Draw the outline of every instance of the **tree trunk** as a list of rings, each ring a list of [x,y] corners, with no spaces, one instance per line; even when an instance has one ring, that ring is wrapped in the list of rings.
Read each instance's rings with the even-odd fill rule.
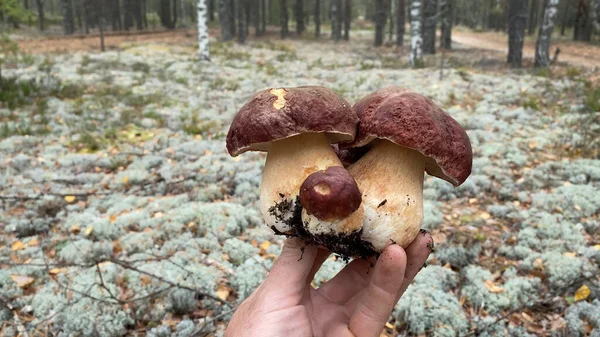
[[[232,36],[235,36],[237,31],[235,19],[236,17],[236,1],[234,0],[229,0],[229,6],[227,7],[229,11],[230,21],[230,29],[232,33]]]
[[[248,0],[239,0],[237,7],[238,32],[238,42],[244,44],[247,36],[247,26],[246,19],[247,21],[246,12],[246,1]]]
[[[395,14],[394,16],[395,10],[395,1],[393,0],[389,0],[389,4],[387,0],[386,3],[388,3],[390,8],[389,25],[388,33],[389,35],[389,40],[392,41],[393,39],[394,28],[394,24]]]
[[[305,28],[304,21],[304,0],[296,0],[294,8],[296,25],[296,32],[299,36],[300,35],[304,32]]]
[[[396,46],[403,46],[405,29],[405,9],[406,5],[405,4],[405,0],[397,0],[396,7]]]
[[[533,35],[535,31],[537,26],[539,7],[539,0],[530,0],[529,9],[528,31],[528,35]]]
[[[72,0],[62,0],[63,14],[63,22],[64,34],[67,35],[71,35],[73,34],[75,29],[74,26],[73,9],[73,5]]]
[[[351,0],[345,0],[344,19],[344,40],[348,41],[349,39],[349,35],[352,17],[352,9]]]
[[[176,0],[179,6],[179,26],[182,27],[186,27],[185,20],[185,14],[184,16],[185,10],[185,1],[183,0]],[[207,11],[206,3],[205,6],[205,15]],[[200,0],[196,0],[198,1]]]
[[[177,0],[173,0],[172,4],[173,18],[171,30],[177,27],[178,18],[179,14],[178,11]]]
[[[207,9],[206,0],[197,0],[197,19],[198,33],[199,53],[199,57],[201,61],[210,61],[209,41],[207,21]]]
[[[289,33],[288,24],[288,11],[287,0],[281,0],[280,3],[281,3],[280,24],[281,25],[280,30],[280,35],[281,39],[286,39]]]
[[[418,67],[422,66],[423,62],[422,55],[422,47],[421,22],[421,0],[412,0],[410,13],[411,17],[410,30],[411,40],[411,44],[410,63],[412,67]]]
[[[233,39],[234,34],[231,29],[232,25],[231,7],[229,5],[229,0],[219,0],[219,19],[221,27],[221,39],[224,41],[229,41]]]
[[[437,13],[437,0],[424,0],[423,17],[423,54],[435,54],[436,49],[435,44],[436,39]]]
[[[441,0],[441,5],[440,7],[442,12],[441,27],[440,47],[444,49],[452,49],[452,40],[451,36],[453,24],[454,16],[454,7],[453,0]]]
[[[260,0],[252,0],[250,9],[251,11],[251,16],[254,28],[255,28],[255,36],[257,36],[261,35],[260,24],[260,16],[259,18],[260,12]]]
[[[335,41],[339,41],[341,38],[341,19],[342,15],[341,0],[331,0],[331,19],[332,33],[332,37]]]
[[[320,0],[315,0],[314,14],[315,28],[315,37],[319,38],[321,31],[321,19],[320,21],[321,15],[320,4]]]
[[[98,8],[97,15],[99,16],[98,23],[99,30],[100,34],[99,33],[100,37],[101,53],[105,51],[104,30],[104,20],[105,22],[104,16],[105,18],[104,11],[104,6],[105,8],[104,0],[99,0],[97,1],[98,5],[99,9]]]
[[[128,30],[133,27],[133,1],[135,0],[123,0],[124,18],[124,30]]]
[[[115,31],[120,30],[122,29],[121,14],[119,2],[119,0],[109,0],[110,7],[112,8],[111,17],[111,22],[112,30]]]
[[[569,11],[570,4],[571,0],[565,0],[564,3],[562,12],[563,12],[562,20],[561,25],[561,36],[564,36],[566,28]]]
[[[260,35],[264,35],[266,30],[266,0],[259,0],[260,4]]]
[[[586,0],[579,0],[578,3],[575,22],[574,33],[574,40],[579,41],[591,41],[591,27],[589,15],[590,9]]]
[[[210,22],[214,22],[215,18],[214,16],[215,8],[215,0],[208,0],[208,5],[207,3],[208,9],[208,17]]]
[[[591,6],[590,15],[590,20],[591,22],[590,35],[592,35],[595,28],[596,31],[600,31],[600,0],[590,0],[590,8]]]
[[[381,46],[383,42],[385,28],[386,20],[386,14],[384,0],[375,0],[375,39],[374,46]]]
[[[144,29],[148,29],[147,15],[147,0],[141,0],[141,16],[143,27]]]
[[[521,68],[522,64],[522,54],[527,17],[527,2],[520,0],[510,0],[509,15],[509,41],[508,62],[512,68]]]
[[[171,8],[171,4],[170,0],[160,0],[160,5],[159,14],[162,26],[166,28],[170,29],[174,28],[173,17],[172,18]]]
[[[39,25],[41,31],[44,31],[45,27],[45,23],[44,6],[43,0],[36,0],[37,2],[38,11]]]
[[[544,17],[542,23],[539,30],[539,34],[536,46],[535,59],[535,67],[547,67],[550,65],[550,61],[549,50],[551,38],[558,6],[559,0],[548,0],[546,6],[544,10]]]

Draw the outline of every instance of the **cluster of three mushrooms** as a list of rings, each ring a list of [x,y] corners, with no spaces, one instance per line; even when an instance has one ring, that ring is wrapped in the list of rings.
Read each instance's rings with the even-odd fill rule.
[[[412,242],[420,230],[423,218],[423,186],[424,172],[443,179],[458,187],[471,173],[472,153],[468,136],[459,124],[429,99],[412,91],[395,87],[381,89],[361,99],[352,108],[346,100],[327,88],[318,86],[269,89],[256,94],[237,112],[227,136],[227,148],[232,157],[248,151],[268,151],[260,189],[260,209],[266,224],[279,234],[302,237],[309,243],[321,245],[340,255],[365,257],[379,252],[391,242],[405,247]]]

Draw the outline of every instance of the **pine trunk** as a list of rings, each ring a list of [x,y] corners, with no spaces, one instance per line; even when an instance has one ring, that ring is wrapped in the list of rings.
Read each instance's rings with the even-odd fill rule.
[[[454,7],[453,0],[441,0],[441,4],[440,8],[442,12],[441,27],[440,47],[444,49],[452,49],[452,40],[451,36],[454,18]]]
[[[101,51],[103,52],[105,51],[104,30],[105,17],[104,13],[105,11],[104,6],[105,8],[104,0],[100,0],[97,2],[99,7],[97,13],[98,17],[98,24],[100,35],[100,39]]]
[[[405,0],[397,0],[396,7],[396,46],[403,46],[405,30],[405,9],[406,5],[405,4]]]
[[[36,0],[37,2],[38,14],[39,22],[39,26],[41,31],[44,31],[45,27],[45,22],[44,7],[43,0]]]
[[[320,17],[321,19],[321,13],[320,8],[321,8],[320,4],[320,0],[315,0],[314,14],[315,28],[315,37],[319,38],[321,31],[321,22]]]
[[[266,17],[267,19],[266,12],[266,0],[260,0],[261,6],[261,35],[264,35],[266,30]]]
[[[352,11],[351,0],[345,0],[344,19],[344,40],[348,41],[349,39],[349,35],[352,17]]]
[[[238,36],[238,42],[244,44],[247,36],[247,31],[246,2],[247,0],[239,0],[237,6]]]
[[[63,18],[63,22],[64,34],[67,35],[71,35],[73,34],[75,29],[74,25],[73,8],[73,4],[71,0],[62,0]]]
[[[121,30],[122,28],[121,16],[121,12],[118,0],[109,0],[110,8],[112,8],[111,17],[111,22],[112,30],[114,31]]]
[[[437,16],[437,0],[424,0],[423,17],[423,54],[435,54],[436,49],[435,44],[436,38]]]
[[[159,14],[162,26],[166,28],[171,29],[174,27],[173,19],[171,11],[171,4],[170,0],[160,0],[160,5]]]
[[[419,67],[423,65],[422,52],[422,48],[421,21],[421,0],[412,0],[410,13],[411,19],[410,27],[411,45],[410,62],[411,66],[415,67]]]
[[[332,0],[331,3],[331,17],[332,33],[332,37],[335,41],[339,41],[341,38],[341,24],[340,20],[342,16],[340,12],[341,12],[341,0]]]
[[[568,16],[569,12],[569,8],[570,0],[565,0],[564,3],[562,11],[563,14],[561,22],[561,36],[564,36],[567,24]]]
[[[215,18],[214,16],[215,8],[215,0],[208,0],[207,7],[208,5],[208,17],[210,22],[214,22]]]
[[[527,2],[520,0],[510,0],[509,15],[509,41],[508,62],[512,68],[522,68],[522,55],[525,31],[527,20]]]
[[[386,21],[386,14],[384,0],[375,0],[375,39],[374,46],[381,46],[383,43],[384,34]]]
[[[288,11],[287,0],[281,0],[280,3],[281,3],[280,24],[281,25],[280,30],[280,37],[283,39],[287,38],[288,34],[289,34],[288,23]]]
[[[209,41],[207,21],[207,9],[206,0],[197,0],[197,19],[198,33],[199,53],[199,57],[201,61],[210,61]]]
[[[539,7],[539,0],[530,0],[529,12],[528,29],[528,35],[532,35],[535,31],[537,26]]]
[[[574,40],[579,41],[591,41],[591,27],[589,15],[590,9],[586,0],[579,0],[578,2],[576,16],[575,20],[574,35]]]
[[[394,16],[395,10],[395,2],[394,0],[390,0],[389,3],[390,10],[389,13],[390,13],[389,20],[389,25],[388,29],[389,39],[391,42],[393,39],[394,27],[395,21],[394,23],[395,18],[395,14]]]
[[[123,1],[124,17],[124,30],[128,30],[133,27],[133,1],[135,0],[125,0]]]
[[[305,29],[304,20],[304,1],[302,0],[296,0],[294,13],[295,12],[296,29],[296,33],[299,35],[303,33]]]
[[[536,46],[535,59],[535,67],[548,67],[550,64],[550,59],[549,52],[551,37],[554,26],[559,0],[548,0],[544,12],[543,20],[539,30],[539,34]]]
[[[233,18],[231,14],[231,8],[229,5],[229,0],[219,0],[219,19],[221,27],[221,39],[224,41],[229,41],[233,39],[234,34],[232,30],[232,20]]]

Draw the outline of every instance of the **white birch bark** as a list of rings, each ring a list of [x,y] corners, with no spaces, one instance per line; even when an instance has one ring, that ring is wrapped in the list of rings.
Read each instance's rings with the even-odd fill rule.
[[[197,5],[197,12],[198,32],[199,54],[201,61],[210,61],[209,41],[207,21],[207,11],[206,0],[198,0]]]
[[[550,0],[547,2],[547,6],[544,11],[544,17],[541,25],[537,42],[536,46],[535,61],[535,67],[548,67],[550,64],[550,57],[549,53],[550,43],[552,33],[554,26],[559,0]]]
[[[591,20],[593,26],[596,30],[600,31],[600,0],[591,0],[590,7],[591,5],[590,18],[590,22]]]
[[[411,17],[410,28],[411,42],[410,63],[413,67],[422,64],[422,45],[423,43],[421,31],[421,0],[412,0],[410,13]]]

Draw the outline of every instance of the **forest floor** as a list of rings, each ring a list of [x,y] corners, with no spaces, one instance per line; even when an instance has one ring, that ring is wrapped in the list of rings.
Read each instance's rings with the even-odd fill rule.
[[[423,69],[410,69],[405,51],[389,46],[372,48],[372,32],[353,32],[352,43],[294,39],[278,40],[275,31],[260,39],[250,38],[245,45],[211,41],[211,63],[197,61],[196,34],[192,31],[107,37],[107,52],[98,52],[98,37],[19,42],[25,52],[3,63],[0,97],[0,336],[17,336],[20,328],[32,336],[220,336],[236,306],[261,283],[280,250],[282,240],[263,224],[257,205],[265,153],[248,153],[232,159],[225,149],[225,136],[235,112],[256,92],[268,87],[315,85],[328,86],[352,103],[378,89],[391,85],[408,87],[433,99],[465,128],[473,145],[473,174],[458,188],[427,175],[424,184],[424,228],[432,233],[437,249],[391,315],[383,336],[600,336],[600,138],[600,90],[593,82],[599,71],[561,63],[547,70],[532,69],[530,59],[521,70],[507,69],[502,51],[478,49],[458,44],[456,50],[444,54],[444,72],[440,78],[440,54],[426,57]],[[320,286],[346,265],[332,256],[317,274],[313,285]]]

